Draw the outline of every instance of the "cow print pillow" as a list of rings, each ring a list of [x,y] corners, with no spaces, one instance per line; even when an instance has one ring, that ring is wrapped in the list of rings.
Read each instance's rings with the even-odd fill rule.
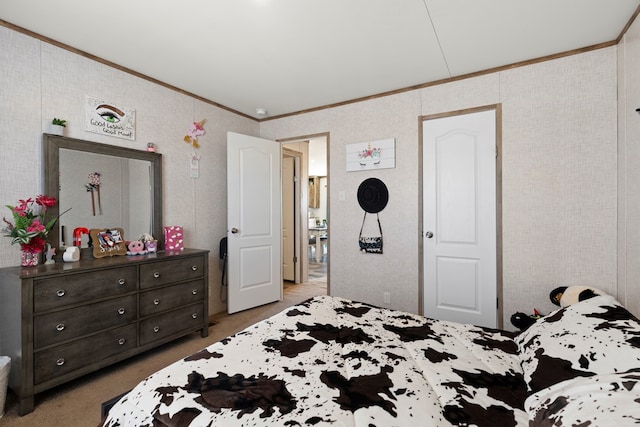
[[[529,416],[530,425],[542,427],[549,426],[623,426],[640,424],[640,370],[635,370],[622,373],[597,375],[589,378],[577,378],[560,383],[532,395],[524,403]]]
[[[516,338],[519,349],[519,356],[529,391],[533,393],[555,384],[578,377],[589,377],[594,375],[621,372],[640,367],[640,322],[611,296],[607,295],[592,298],[560,309],[542,318]]]

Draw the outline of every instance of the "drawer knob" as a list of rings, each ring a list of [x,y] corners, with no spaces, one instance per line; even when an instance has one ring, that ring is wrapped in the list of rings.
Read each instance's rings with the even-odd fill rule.
[[[122,307],[118,309],[117,312],[120,316],[121,315],[125,314],[126,311],[124,307],[123,309]]]
[[[59,297],[63,297],[65,294],[66,293],[64,289],[60,289],[56,291],[56,295]]]
[[[127,281],[123,278],[121,278],[118,280],[118,284],[120,285],[124,285],[126,282]]]
[[[156,299],[153,300],[153,304],[155,305],[159,305],[160,301],[157,297]]]
[[[159,278],[160,277],[160,273],[156,271],[156,272],[153,273],[153,277],[155,278]]]
[[[198,292],[197,289],[193,289],[192,292],[193,295],[197,295]]]
[[[154,333],[158,333],[160,329],[159,326],[154,326],[153,331]]]
[[[59,358],[58,360],[57,358],[56,365],[59,366],[63,366],[65,363],[65,359],[63,358]]]
[[[56,326],[56,330],[59,331],[63,331],[65,329],[65,325],[61,323]]]
[[[197,271],[198,269],[197,265],[194,265],[191,267],[192,271]]]
[[[194,319],[197,319],[198,316],[197,313],[193,313],[191,317]]]
[[[121,338],[118,340],[118,344],[120,345],[124,345],[126,343],[126,339],[125,338]]]

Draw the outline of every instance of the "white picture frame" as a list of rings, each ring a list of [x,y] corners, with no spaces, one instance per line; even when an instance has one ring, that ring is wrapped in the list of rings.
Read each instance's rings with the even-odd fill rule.
[[[349,144],[346,145],[346,168],[347,172],[390,168],[395,168],[395,138],[388,139]]]
[[[86,96],[85,123],[85,129],[90,132],[131,140],[136,140],[135,126],[136,122],[136,110],[131,108],[120,106],[110,102],[97,98]]]

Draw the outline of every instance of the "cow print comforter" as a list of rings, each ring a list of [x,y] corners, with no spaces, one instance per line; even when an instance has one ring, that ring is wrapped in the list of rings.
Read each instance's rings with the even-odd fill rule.
[[[508,332],[428,319],[417,315],[385,309],[334,297],[321,296],[291,308],[208,347],[157,372],[144,380],[114,406],[103,423],[104,427],[127,426],[342,426],[366,427],[471,425],[504,427],[528,424],[528,418],[523,409],[527,391],[517,353],[517,346]]]

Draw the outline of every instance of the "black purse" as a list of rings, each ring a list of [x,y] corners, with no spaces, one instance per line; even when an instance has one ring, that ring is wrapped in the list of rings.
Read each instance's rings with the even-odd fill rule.
[[[379,215],[376,213],[379,231],[380,231],[380,236],[372,237],[363,237],[362,234],[363,229],[367,214],[367,212],[365,212],[359,236],[359,244],[360,250],[365,253],[383,254],[383,241],[381,225],[379,219]]]

